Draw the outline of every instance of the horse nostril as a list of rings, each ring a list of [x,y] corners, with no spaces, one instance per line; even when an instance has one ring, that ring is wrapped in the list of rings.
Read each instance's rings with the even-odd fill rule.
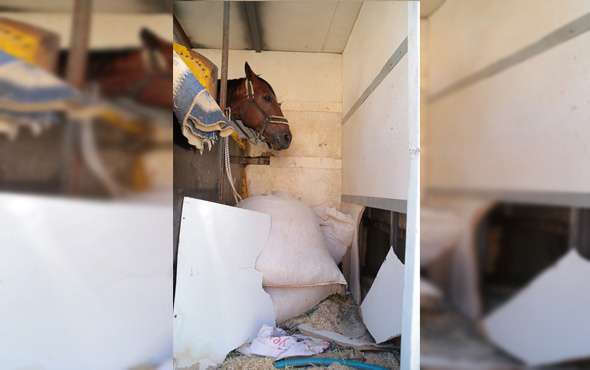
[[[292,139],[291,134],[288,133],[284,135],[285,142],[288,144],[290,144],[291,140]]]

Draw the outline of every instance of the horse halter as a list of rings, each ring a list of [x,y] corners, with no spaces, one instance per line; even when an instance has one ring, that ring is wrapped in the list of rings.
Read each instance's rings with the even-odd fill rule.
[[[269,124],[283,124],[288,125],[288,121],[286,118],[277,116],[269,116],[267,112],[255,101],[254,94],[254,89],[252,83],[250,79],[246,78],[246,95],[247,101],[243,108],[241,112],[240,118],[243,124],[245,114],[248,108],[250,103],[251,103],[264,115],[265,119],[264,123],[261,128],[255,135],[256,143],[258,140],[265,141],[263,133]]]
[[[142,60],[145,67],[148,71],[146,75],[135,84],[131,87],[127,93],[131,98],[137,98],[138,94],[142,91],[144,87],[156,77],[168,78],[172,79],[172,74],[165,70],[165,66],[161,65],[166,63],[164,62],[162,63],[161,58],[158,58],[157,51],[152,48],[145,47],[141,52]]]

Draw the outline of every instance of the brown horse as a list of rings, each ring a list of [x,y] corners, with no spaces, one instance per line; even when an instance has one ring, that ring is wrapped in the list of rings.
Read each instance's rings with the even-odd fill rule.
[[[97,83],[102,94],[108,97],[119,97],[126,96],[135,100],[139,103],[162,108],[172,109],[172,44],[160,38],[147,29],[142,29],[140,34],[143,48],[120,51],[92,53],[88,57],[87,81],[93,81]]]
[[[292,139],[292,135],[288,125],[288,121],[283,114],[275,93],[273,89],[269,83],[255,74],[247,63],[245,63],[245,69],[246,77],[240,79],[228,80],[227,87],[227,104],[230,108],[232,113],[232,120],[241,120],[244,125],[256,131],[259,138],[264,138],[269,146],[276,150],[280,150],[287,149],[290,145]],[[218,87],[218,97],[217,101],[219,101],[219,96],[220,88]]]

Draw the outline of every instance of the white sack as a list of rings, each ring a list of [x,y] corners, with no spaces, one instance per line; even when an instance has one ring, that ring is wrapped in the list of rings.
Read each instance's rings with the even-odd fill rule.
[[[345,294],[345,288],[340,284],[333,284],[329,285],[323,285],[311,287],[306,287],[296,288],[264,287],[265,291],[270,295],[273,302],[276,322],[278,324],[304,313],[319,303],[326,298],[333,294]]]
[[[329,207],[326,203],[312,208],[318,218],[322,232],[324,236],[325,242],[332,257],[336,264],[340,264],[343,257],[352,243],[355,229],[355,223],[352,216],[339,211],[334,207]]]
[[[238,206],[245,209],[269,214],[271,218],[271,231],[268,239],[256,262],[256,269],[263,273],[263,287],[295,287],[340,284],[346,285],[346,280],[334,262],[325,244],[323,235],[314,213],[310,207],[286,194],[279,192],[271,192],[264,195],[250,197],[240,202]]]

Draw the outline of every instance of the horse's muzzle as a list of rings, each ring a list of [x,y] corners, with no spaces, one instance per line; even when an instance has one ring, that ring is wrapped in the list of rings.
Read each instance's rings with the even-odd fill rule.
[[[286,132],[288,133],[282,133],[273,137],[274,141],[273,145],[273,149],[277,150],[281,150],[288,149],[291,143],[292,137],[291,132]]]

